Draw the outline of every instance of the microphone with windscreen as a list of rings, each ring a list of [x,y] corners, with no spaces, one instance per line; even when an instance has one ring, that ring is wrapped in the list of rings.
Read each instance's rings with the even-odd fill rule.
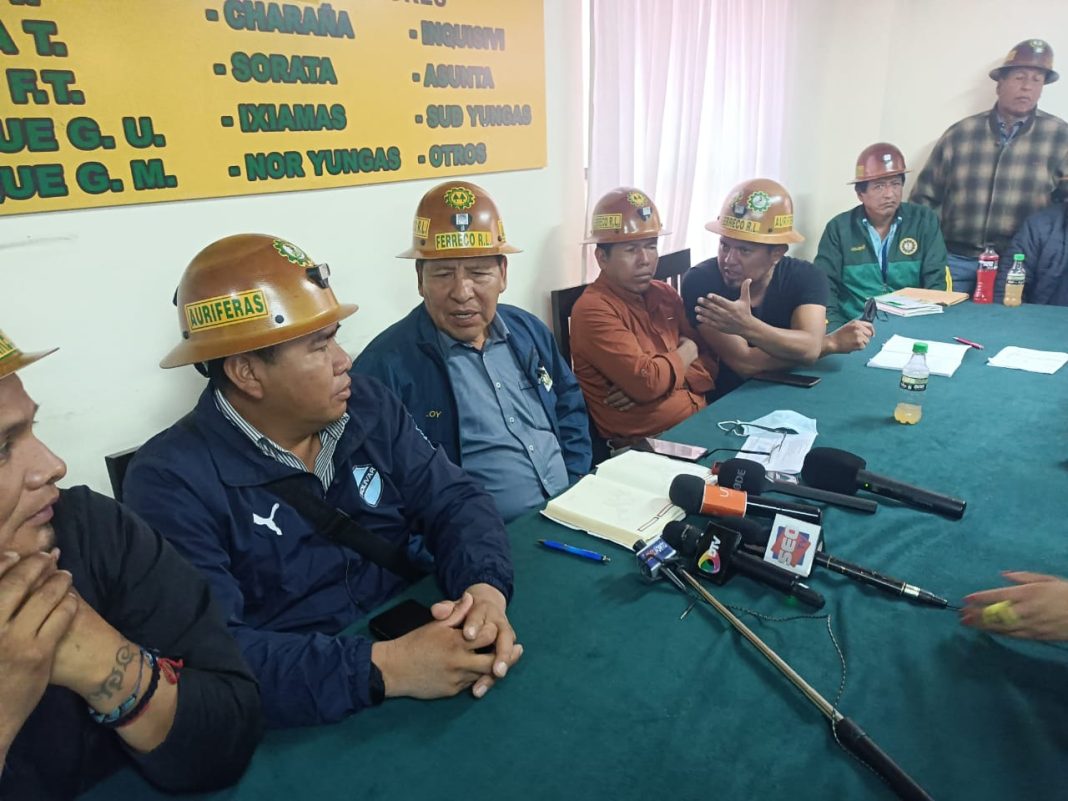
[[[774,517],[779,513],[798,520],[822,525],[822,509],[813,506],[766,499],[727,487],[706,484],[701,477],[689,474],[679,474],[672,480],[669,490],[669,499],[689,514],[708,516],[737,516]]]
[[[713,465],[713,472],[718,476],[718,484],[753,494],[761,494],[765,492],[773,492],[854,509],[869,513],[876,513],[879,504],[872,500],[816,488],[776,481],[767,479],[765,468],[757,462],[747,459],[733,458]]]
[[[834,448],[820,447],[811,449],[805,458],[802,471],[802,479],[809,485],[834,492],[853,494],[862,489],[871,493],[896,500],[923,511],[932,512],[954,519],[962,519],[966,506],[966,501],[937,493],[898,481],[866,470],[866,461],[853,453]]]
[[[822,608],[825,602],[822,596],[802,582],[799,576],[769,563],[742,549],[742,537],[740,533],[711,521],[704,530],[680,521],[671,521],[663,528],[662,539],[678,554],[696,567],[697,573],[718,585],[724,584],[735,574],[741,574],[760,582],[817,609]]]

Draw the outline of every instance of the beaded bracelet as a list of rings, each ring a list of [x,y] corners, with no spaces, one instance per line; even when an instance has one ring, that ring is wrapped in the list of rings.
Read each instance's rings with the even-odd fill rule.
[[[150,652],[153,668],[153,674],[146,692],[133,710],[129,714],[115,722],[111,727],[118,728],[131,724],[145,712],[158,687],[160,676],[164,677],[169,684],[177,684],[179,679],[180,671],[184,666],[184,660],[173,660],[158,656],[154,652]]]
[[[88,710],[90,718],[96,723],[106,726],[112,726],[126,715],[137,705],[142,683],[144,670],[144,664],[146,657],[153,663],[153,655],[144,648],[139,648],[139,663],[140,667],[137,682],[131,694],[114,709],[108,713],[102,713],[95,710],[90,706]]]

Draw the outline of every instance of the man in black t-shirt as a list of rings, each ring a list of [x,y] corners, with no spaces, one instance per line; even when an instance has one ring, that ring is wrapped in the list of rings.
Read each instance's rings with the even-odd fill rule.
[[[145,523],[113,501],[84,488],[56,489],[67,467],[33,434],[36,407],[15,373],[51,352],[23,353],[0,333],[0,799],[70,799],[122,765],[133,765],[158,788],[178,792],[213,790],[235,782],[248,763],[262,728],[258,689],[213,602],[206,581]]]
[[[722,396],[756,373],[787,369],[810,363],[829,353],[847,353],[865,347],[875,331],[869,323],[853,320],[830,335],[826,334],[827,277],[809,262],[785,256],[789,244],[803,241],[803,237],[793,229],[793,206],[789,193],[779,183],[766,179],[754,179],[741,184],[731,191],[718,218],[705,226],[721,236],[718,256],[695,266],[683,278],[682,293],[689,317],[704,340],[722,360],[715,395]]]

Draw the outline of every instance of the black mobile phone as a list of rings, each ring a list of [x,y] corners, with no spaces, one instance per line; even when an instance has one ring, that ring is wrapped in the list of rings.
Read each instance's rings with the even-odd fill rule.
[[[383,640],[390,640],[398,638],[428,623],[432,622],[433,616],[429,608],[418,601],[408,599],[377,615],[369,621],[369,630],[376,639]]]
[[[757,380],[805,388],[810,388],[821,381],[821,377],[785,372],[779,372],[775,371],[756,374],[751,377]]]
[[[642,439],[648,447],[636,446],[636,449],[649,451],[669,457],[687,461],[696,462],[708,454],[709,450],[703,447],[671,442],[654,438],[644,437]]]

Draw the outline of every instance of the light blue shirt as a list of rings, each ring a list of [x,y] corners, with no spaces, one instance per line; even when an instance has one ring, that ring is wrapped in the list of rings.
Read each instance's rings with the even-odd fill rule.
[[[301,471],[308,472],[305,464],[295,454],[279,445],[250,424],[232,405],[217,387],[214,391],[215,405],[224,417],[255,444],[266,457]],[[327,426],[319,432],[321,448],[315,460],[314,472],[325,490],[329,489],[335,474],[333,458],[337,445],[351,416],[346,412],[342,417]]]
[[[881,237],[877,229],[864,217],[862,221],[872,243],[878,258],[884,283],[887,281],[887,253],[890,243],[894,240],[901,218],[899,215],[892,224],[885,239]]]
[[[449,377],[458,407],[462,467],[483,484],[506,522],[531,509],[541,506],[545,499],[565,490],[570,484],[560,445],[538,396],[544,387],[526,376],[507,341],[509,334],[506,326],[499,316],[494,319],[481,351],[440,331],[439,338],[445,355]]]

